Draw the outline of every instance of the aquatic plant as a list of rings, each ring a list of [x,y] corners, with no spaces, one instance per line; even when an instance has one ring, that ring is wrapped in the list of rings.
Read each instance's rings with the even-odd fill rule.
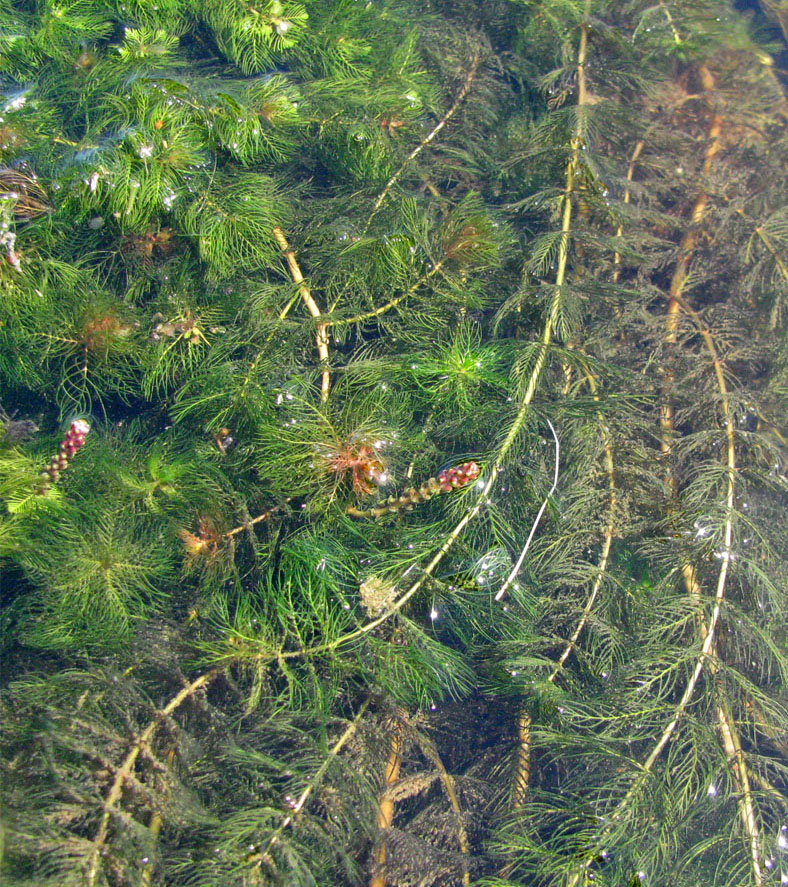
[[[0,7],[0,556],[2,560],[0,881],[20,887],[332,887],[645,885],[755,887],[788,882],[786,439],[788,252],[784,17],[775,2],[757,10],[718,0],[494,0],[353,2],[43,0]]]

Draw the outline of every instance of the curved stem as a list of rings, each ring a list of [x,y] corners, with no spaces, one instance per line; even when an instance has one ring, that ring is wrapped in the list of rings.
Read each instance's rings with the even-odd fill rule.
[[[390,178],[375,203],[372,211],[363,230],[363,235],[367,232],[372,220],[379,210],[389,193],[401,176],[408,164],[418,156],[424,148],[428,146],[454,115],[457,111],[469,92],[477,71],[480,59],[480,50],[477,44],[470,67],[462,87],[451,107],[431,131],[411,152],[399,168]]]
[[[334,320],[326,320],[324,324],[325,328],[361,322],[378,317],[395,307],[406,299],[411,295],[425,282],[440,272],[446,261],[445,259],[436,263],[430,271],[418,279],[408,290],[379,307],[375,309],[355,315],[349,318]]]
[[[499,590],[494,597],[494,601],[500,601],[519,572],[545,509],[558,485],[560,458],[560,443],[553,424],[547,419],[548,424],[553,435],[555,443],[555,458],[553,483],[542,503],[536,517],[533,522],[524,546],[516,562]]]
[[[688,275],[690,260],[696,247],[699,231],[698,225],[704,215],[708,201],[708,191],[704,187],[697,196],[692,207],[688,228],[680,244],[678,260],[671,279],[664,341],[666,345],[671,346],[677,342],[680,311],[679,299],[681,295]],[[670,441],[673,432],[674,412],[670,391],[674,380],[672,373],[667,372],[665,376],[663,388],[665,394],[661,408],[660,420],[662,453],[668,468],[668,482],[671,487],[675,486],[675,478],[669,466],[669,460],[672,451]],[[702,172],[703,177],[708,176],[719,148],[722,129],[722,118],[716,112],[712,118],[708,133],[708,146],[706,150]],[[709,94],[714,88],[715,83],[712,73],[703,65],[699,71],[704,89]]]
[[[608,477],[609,501],[609,515],[597,575],[582,612],[581,617],[548,679],[549,684],[555,681],[569,657],[575,649],[579,638],[588,621],[602,584],[606,572],[615,532],[615,519],[617,504],[613,456],[609,431],[599,413],[604,443],[605,465]],[[522,707],[519,712],[517,730],[518,740],[511,798],[512,808],[516,810],[523,806],[530,780],[532,743],[531,734],[532,718],[527,709]],[[587,371],[586,375],[594,400],[599,401],[596,379]],[[501,877],[508,877],[514,867],[514,863],[510,863],[501,870]]]
[[[704,638],[703,653],[674,718],[646,763],[653,763],[672,734],[693,690],[707,657],[709,671],[713,674],[719,670],[715,630],[730,562],[733,526],[735,455],[734,425],[723,367],[710,332],[697,313],[683,298],[682,292],[698,237],[698,226],[705,213],[709,192],[704,188],[697,196],[692,209],[689,227],[682,241],[678,260],[670,285],[665,341],[669,344],[676,344],[679,316],[682,311],[691,318],[701,336],[712,363],[721,399],[726,431],[728,480],[722,566],[718,578],[714,608],[710,624],[700,615],[699,628]],[[726,702],[717,704],[717,718],[725,755],[731,767],[732,777],[740,792],[739,811],[744,830],[748,837],[753,878],[756,885],[763,884],[761,841],[748,772],[734,720]],[[665,387],[666,396],[661,411],[661,446],[663,455],[670,457],[673,431],[673,408],[669,390],[673,376],[667,376]],[[720,146],[723,118],[716,112],[712,115],[702,173],[708,175]],[[688,561],[680,566],[684,584],[690,598],[699,603],[703,594],[694,566]],[[715,80],[708,68],[702,66],[699,72],[705,93],[711,95],[715,88]],[[678,493],[675,474],[668,463],[668,486],[674,499]]]
[[[599,837],[603,843],[612,832],[614,826],[619,823],[624,812],[633,798],[639,792],[665,747],[670,740],[693,699],[696,688],[707,663],[711,662],[715,650],[716,634],[724,598],[731,557],[733,526],[734,484],[735,458],[733,448],[728,447],[728,464],[729,470],[726,503],[728,514],[726,521],[720,571],[717,579],[713,609],[703,637],[701,648],[695,667],[682,695],[674,710],[673,716],[641,767],[641,772],[614,811],[610,818],[611,823]],[[568,887],[577,887],[594,861],[594,857],[588,857],[569,880]],[[757,839],[751,842],[756,883],[762,884],[759,859],[754,855],[758,845]]]
[[[563,202],[561,237],[555,284],[555,293],[545,325],[540,353],[527,387],[524,399],[524,406],[532,399],[551,338],[555,315],[560,303],[561,291],[566,279],[569,251],[569,237],[572,225],[572,202],[575,186],[575,178],[580,159],[580,149],[584,130],[583,107],[587,102],[585,70],[588,37],[587,20],[590,13],[590,0],[586,0],[578,50],[577,71],[578,95],[578,113],[575,133],[571,141],[572,150],[566,172],[566,181]],[[512,794],[512,803],[515,810],[523,804],[530,779],[531,759],[531,715],[525,708],[521,707],[518,718],[518,746]],[[556,458],[553,491],[557,485],[559,446],[558,439],[551,423],[556,445]],[[516,566],[518,572],[535,528],[535,523]],[[514,862],[502,868],[501,877],[508,877],[514,867]],[[512,571],[495,599],[502,595],[516,571]],[[514,440],[516,421],[505,443]],[[557,670],[550,680],[554,680]]]
[[[691,676],[669,722],[641,767],[641,772],[610,816],[610,824],[600,836],[603,842],[612,832],[631,801],[641,789],[690,705],[705,667],[712,673],[716,672],[717,634],[732,556],[734,507],[734,484],[736,472],[735,429],[724,372],[711,335],[696,313],[682,297],[681,290],[689,268],[689,260],[697,238],[697,224],[704,213],[707,197],[705,193],[696,198],[692,215],[693,227],[683,239],[681,253],[671,282],[666,327],[666,341],[676,342],[679,312],[684,311],[691,316],[711,358],[721,398],[726,430],[726,455],[727,481],[725,499],[726,516],[720,567],[715,588],[714,605],[709,619],[701,622],[701,649]],[[743,756],[733,737],[732,722],[719,707],[718,719],[723,726],[723,739],[727,754],[732,749],[733,774],[742,793],[740,801],[740,816],[749,839],[752,872],[756,886],[763,883],[759,832]],[[670,437],[673,431],[673,410],[671,405],[663,407],[660,418],[663,453],[670,454]],[[680,569],[689,593],[700,601],[702,592],[692,565],[686,562]],[[713,144],[707,149],[704,169],[707,173],[717,148],[722,121],[716,114],[709,133]],[[578,887],[594,859],[588,858],[569,880],[568,887]],[[668,479],[668,486],[676,493],[676,478],[671,470]],[[743,780],[737,779],[737,773],[744,776]],[[706,84],[712,76],[707,72]]]
[[[583,127],[582,116],[579,116],[575,134],[571,142],[572,150],[566,173],[566,183],[563,201],[561,239],[553,298],[549,307],[537,353],[518,412],[497,452],[476,502],[448,534],[431,560],[423,569],[421,575],[394,604],[377,618],[333,641],[305,650],[289,651],[280,655],[289,658],[331,651],[371,632],[397,612],[419,591],[472,520],[476,518],[487,503],[491,492],[508,454],[523,428],[539,383],[553,335],[554,324],[562,301],[562,288],[565,283],[569,256],[569,239],[572,223],[572,211],[576,171],[579,166]],[[578,57],[578,67],[581,72],[585,63],[587,47],[587,28],[584,23]],[[579,82],[584,85],[584,78],[580,75]],[[590,7],[590,0],[586,0],[586,8]]]
[[[756,885],[761,885],[763,880],[760,832],[752,794],[749,772],[734,719],[726,700],[722,699],[717,706],[718,725],[726,757],[731,767],[733,779],[740,792],[739,806],[740,818],[749,842],[753,877]],[[735,429],[723,367],[710,332],[695,310],[682,297],[677,297],[680,306],[693,320],[713,363],[714,371],[721,397],[726,431],[727,466],[730,473],[735,472]],[[684,564],[682,570],[685,586],[689,595],[696,600],[700,600],[701,590],[694,567],[690,564]],[[725,531],[725,543],[727,551],[732,539],[733,484],[730,479],[726,505],[728,512]],[[709,662],[709,671],[716,674],[719,670],[716,641],[711,648],[712,656]]]

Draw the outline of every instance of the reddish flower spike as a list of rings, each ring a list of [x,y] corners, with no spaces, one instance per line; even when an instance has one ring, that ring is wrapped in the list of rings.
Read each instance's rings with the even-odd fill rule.
[[[447,492],[453,489],[457,489],[478,477],[480,470],[477,463],[470,461],[454,467],[441,471],[437,478],[441,491]]]
[[[58,455],[54,456],[41,475],[43,485],[40,492],[46,492],[49,483],[56,483],[59,478],[61,472],[67,468],[70,460],[79,448],[83,446],[90,428],[89,423],[82,419],[73,421],[58,448]]]

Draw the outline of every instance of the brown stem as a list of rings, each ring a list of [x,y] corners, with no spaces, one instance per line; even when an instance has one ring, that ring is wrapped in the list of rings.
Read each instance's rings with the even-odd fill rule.
[[[751,863],[755,885],[763,884],[763,873],[761,867],[761,846],[760,833],[752,794],[750,777],[733,715],[724,699],[717,704],[717,720],[725,754],[731,769],[733,780],[739,792],[739,813],[750,847]],[[693,319],[712,361],[719,391],[721,395],[726,432],[728,469],[731,474],[735,471],[735,430],[723,367],[710,332],[697,313],[686,301],[678,297],[679,306]],[[685,587],[691,599],[699,604],[702,596],[702,591],[693,565],[686,563],[681,568]],[[729,493],[726,503],[728,510],[728,518],[726,522],[726,545],[729,544],[729,533],[731,525],[731,513],[733,506],[732,481],[729,481]],[[720,669],[716,640],[712,645],[709,672],[716,675]],[[699,616],[700,631],[707,631],[702,611]]]
[[[530,781],[532,740],[531,739],[531,728],[532,720],[529,713],[525,709],[521,709],[518,718],[518,744],[514,778],[512,790],[511,803],[512,809],[517,810],[523,806]]]
[[[519,810],[524,806],[530,782],[531,768],[532,742],[531,734],[532,718],[526,707],[522,707],[519,712],[517,726],[517,751],[514,768],[510,799],[510,806],[513,811]],[[504,865],[498,873],[500,878],[508,880],[515,868],[516,863],[512,860]]]
[[[265,520],[272,515],[280,511],[283,506],[279,505],[273,507],[254,518],[242,524],[223,534],[223,538],[229,538]],[[290,496],[284,501],[289,502],[290,500]]]
[[[696,312],[681,296],[698,236],[699,226],[707,207],[708,193],[704,188],[697,196],[691,212],[690,225],[682,241],[679,256],[670,285],[665,337],[665,342],[671,345],[677,342],[679,316],[682,311],[691,317],[702,338],[712,363],[722,401],[727,443],[728,489],[726,497],[727,513],[722,567],[718,578],[717,599],[711,625],[707,625],[705,618],[699,609],[699,629],[707,649],[709,673],[716,674],[719,669],[717,644],[714,630],[730,558],[732,541],[733,483],[736,468],[734,429],[724,371],[711,334]],[[724,702],[717,705],[717,719],[724,750],[731,769],[733,780],[739,791],[739,815],[750,846],[751,866],[755,885],[763,883],[761,864],[761,842],[748,771],[732,715]],[[669,461],[674,430],[674,412],[670,392],[673,380],[672,374],[665,374],[665,396],[661,410],[661,448],[666,460],[667,482],[673,500],[678,496],[677,480]],[[723,120],[720,114],[715,112],[709,128],[707,149],[702,170],[703,177],[708,176],[719,148]],[[702,592],[694,566],[687,561],[680,567],[687,594],[700,607]],[[703,65],[700,70],[701,81],[706,94],[712,93],[715,87],[714,76]],[[704,660],[700,659],[696,668],[698,676]],[[654,751],[658,755],[662,748],[658,745]],[[675,717],[671,725],[675,730]]]
[[[283,253],[294,282],[298,287],[299,293],[311,316],[317,320],[317,332],[316,341],[318,353],[322,367],[321,392],[321,401],[325,402],[328,398],[330,385],[328,340],[326,323],[320,319],[322,315],[309,287],[305,282],[294,253],[290,247],[281,228],[277,227],[273,229],[274,237]]]
[[[635,167],[645,144],[645,141],[641,139],[636,144],[629,162],[626,179],[629,184],[633,181]],[[613,284],[618,283],[620,279],[621,269],[621,255],[617,250],[614,255],[614,263]],[[631,199],[631,190],[628,183],[624,193],[623,202],[625,205],[629,204]],[[620,239],[623,235],[623,224],[619,224],[616,233],[616,237]]]
[[[709,194],[704,188],[697,196],[693,205],[687,230],[681,242],[678,259],[671,279],[664,340],[668,347],[676,344],[678,336],[678,324],[680,313],[679,297],[681,296],[688,272],[691,258],[697,244],[699,233],[699,224],[705,212]],[[674,420],[674,410],[671,394],[671,390],[674,380],[672,372],[666,370],[663,388],[664,394],[660,417],[661,437],[661,448],[668,473],[668,484],[674,494],[676,479],[670,467],[670,458],[672,451],[671,442]],[[722,129],[722,117],[715,111],[710,125],[708,135],[708,144],[702,169],[702,176],[708,176],[720,145],[720,137]],[[712,93],[715,85],[714,77],[706,67],[702,66],[700,70],[701,81],[706,93]]]
[[[374,868],[370,881],[370,887],[386,887],[386,875],[385,868],[387,853],[386,839],[393,820],[395,802],[387,790],[398,781],[402,762],[402,754],[404,742],[402,724],[396,724],[391,733],[389,754],[387,758],[384,779],[384,788],[379,798],[378,805],[377,825],[379,832],[378,843],[374,853]]]

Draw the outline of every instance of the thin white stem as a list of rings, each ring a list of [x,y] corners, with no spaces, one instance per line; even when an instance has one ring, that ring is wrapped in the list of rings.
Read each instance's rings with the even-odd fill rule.
[[[531,528],[525,544],[517,561],[499,590],[495,596],[495,601],[500,601],[518,574],[528,551],[545,509],[558,486],[560,457],[560,443],[554,427],[548,418],[546,420],[554,437],[555,445],[555,453],[554,476],[552,487],[544,499]]]

